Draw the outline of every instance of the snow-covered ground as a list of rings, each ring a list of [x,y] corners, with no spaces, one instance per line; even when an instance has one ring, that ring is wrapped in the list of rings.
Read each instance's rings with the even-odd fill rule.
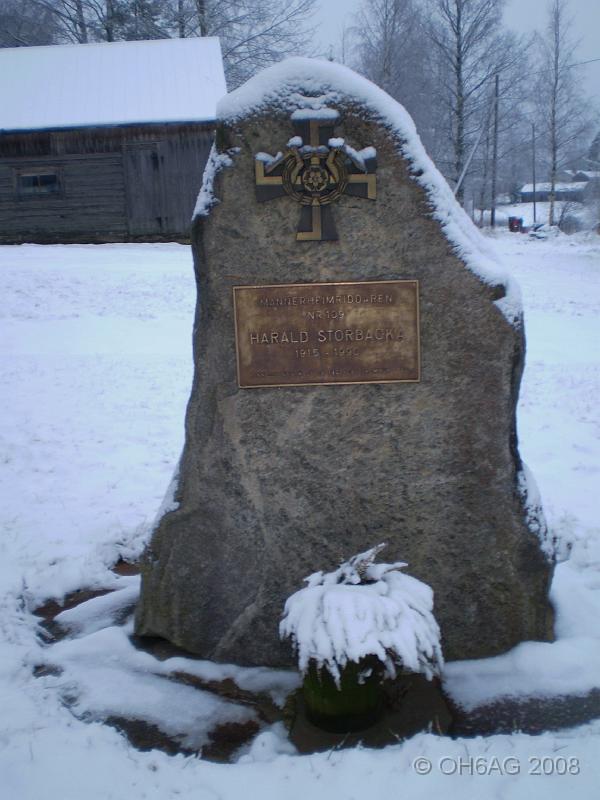
[[[570,224],[569,230],[592,231],[598,226],[598,210],[594,204],[590,203],[585,204],[571,201],[557,201],[555,205],[554,218],[556,224],[566,221]],[[533,202],[498,205],[496,209],[496,226],[507,228],[509,216],[523,219],[523,225],[527,227],[531,226],[535,223],[548,224],[550,202],[536,202],[535,215]],[[486,225],[490,225],[490,211],[485,209],[482,222]],[[475,209],[475,221],[480,222],[480,211]]]
[[[112,612],[135,601],[138,579],[117,577],[107,569],[119,557],[138,556],[170,478],[182,444],[184,411],[191,379],[191,330],[195,291],[189,248],[177,245],[34,246],[0,247],[0,378],[4,393],[0,421],[0,776],[3,795],[12,800],[137,800],[143,798],[329,798],[389,797],[424,798],[596,798],[600,781],[600,720],[578,728],[531,737],[524,734],[453,740],[426,733],[380,751],[354,749],[301,757],[291,752],[278,727],[264,730],[234,765],[220,765],[181,755],[170,757],[159,751],[138,752],[114,729],[93,720],[107,713],[140,714],[175,733],[190,719],[201,720],[199,737],[188,746],[202,746],[202,726],[216,719],[244,721],[248,709],[162,678],[147,654],[133,649],[126,635],[130,628],[112,625]],[[600,393],[600,238],[559,236],[542,242],[502,231],[492,241],[523,288],[529,353],[519,408],[520,451],[538,480],[550,525],[568,559],[557,568],[552,594],[557,608],[557,643],[523,645],[501,658],[447,666],[446,688],[467,707],[519,691],[534,694],[583,693],[600,684],[600,532],[598,523],[600,456],[598,400]],[[75,634],[50,648],[42,642],[32,610],[43,601],[83,587],[118,589],[63,615]],[[206,679],[227,673],[242,687],[269,689],[274,699],[286,691],[286,676],[198,663],[195,672]],[[64,672],[33,678],[32,667],[50,660]]]

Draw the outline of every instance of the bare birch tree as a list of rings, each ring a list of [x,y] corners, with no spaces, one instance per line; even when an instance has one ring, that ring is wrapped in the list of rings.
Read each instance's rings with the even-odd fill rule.
[[[214,36],[220,39],[226,76],[229,89],[236,87],[258,70],[292,54],[311,54],[311,18],[316,0],[226,0],[160,0],[161,13],[160,26],[162,36],[183,38]]]
[[[541,143],[545,151],[550,185],[549,212],[548,223],[553,226],[556,221],[556,186],[559,173],[577,146],[581,147],[589,128],[588,109],[580,89],[575,65],[577,44],[573,36],[573,25],[567,0],[551,0],[545,33],[537,37],[539,55],[536,97],[538,123],[541,134]]]
[[[352,30],[355,46],[354,66],[372,81],[380,86],[406,107],[413,118],[428,150],[433,146],[432,127],[432,94],[434,77],[431,73],[423,42],[425,37],[422,15],[417,0],[364,0]]]
[[[591,145],[589,151],[587,159],[591,165],[594,170],[600,169],[600,133],[599,131],[593,140]]]
[[[365,0],[358,17],[356,28],[357,34],[360,65],[364,74],[391,94],[398,90],[398,86],[408,65],[408,49],[417,39],[417,11],[413,0]]]
[[[456,185],[465,168],[471,145],[488,114],[494,76],[505,69],[511,53],[501,28],[501,17],[505,0],[426,0],[425,7],[429,14],[428,35],[433,47],[432,57],[438,61],[437,73],[440,79],[437,89],[439,112],[446,115],[448,136],[451,153],[451,176]],[[456,193],[461,203],[464,199],[464,183]]]
[[[316,0],[238,0],[171,0],[171,14],[170,35],[181,35],[183,25],[186,36],[216,36],[220,38],[228,86],[233,89],[258,70],[295,53],[311,54],[311,18]]]
[[[214,36],[220,38],[229,89],[234,88],[256,71],[291,54],[298,53],[311,54],[311,17],[316,0],[0,0],[0,25],[4,6],[11,8],[11,28],[14,44],[38,43],[30,31],[20,39],[12,13],[13,6],[21,8],[20,17],[25,20],[24,9],[33,21],[42,14],[55,31],[50,41],[84,43],[94,41],[109,41],[176,37],[180,38]],[[8,47],[13,43],[8,33]]]
[[[54,17],[50,12],[44,10],[40,11],[29,3],[18,0],[0,0],[0,47],[15,47],[35,45],[48,45],[55,43],[57,32]]]

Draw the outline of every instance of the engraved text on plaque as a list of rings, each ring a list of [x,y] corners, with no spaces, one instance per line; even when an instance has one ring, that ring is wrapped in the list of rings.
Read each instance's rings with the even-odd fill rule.
[[[420,379],[418,282],[413,280],[298,284],[233,287],[238,378],[240,388],[326,384],[414,382]]]

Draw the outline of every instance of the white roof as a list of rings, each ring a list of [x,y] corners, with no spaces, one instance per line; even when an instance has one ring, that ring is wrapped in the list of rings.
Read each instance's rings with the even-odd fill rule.
[[[216,103],[226,92],[220,44],[216,37],[11,48],[0,48],[0,130],[26,130],[134,123],[198,121],[211,121],[216,119]]]
[[[582,182],[575,182],[569,183],[557,182],[555,185],[555,191],[568,192],[575,192],[584,190],[587,186],[587,181]],[[549,192],[551,189],[551,182],[542,182],[536,184],[536,192]],[[534,189],[534,185],[531,182],[530,184],[526,184],[521,188],[520,193],[533,193]]]
[[[588,180],[593,180],[600,177],[600,171],[592,170],[579,170],[576,172],[576,176],[584,175]]]

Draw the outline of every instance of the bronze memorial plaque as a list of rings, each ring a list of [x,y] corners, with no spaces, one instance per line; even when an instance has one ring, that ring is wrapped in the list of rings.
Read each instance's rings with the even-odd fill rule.
[[[415,382],[420,379],[419,315],[418,280],[392,280],[387,281],[239,286],[233,288],[238,376],[239,388],[366,383]]]

